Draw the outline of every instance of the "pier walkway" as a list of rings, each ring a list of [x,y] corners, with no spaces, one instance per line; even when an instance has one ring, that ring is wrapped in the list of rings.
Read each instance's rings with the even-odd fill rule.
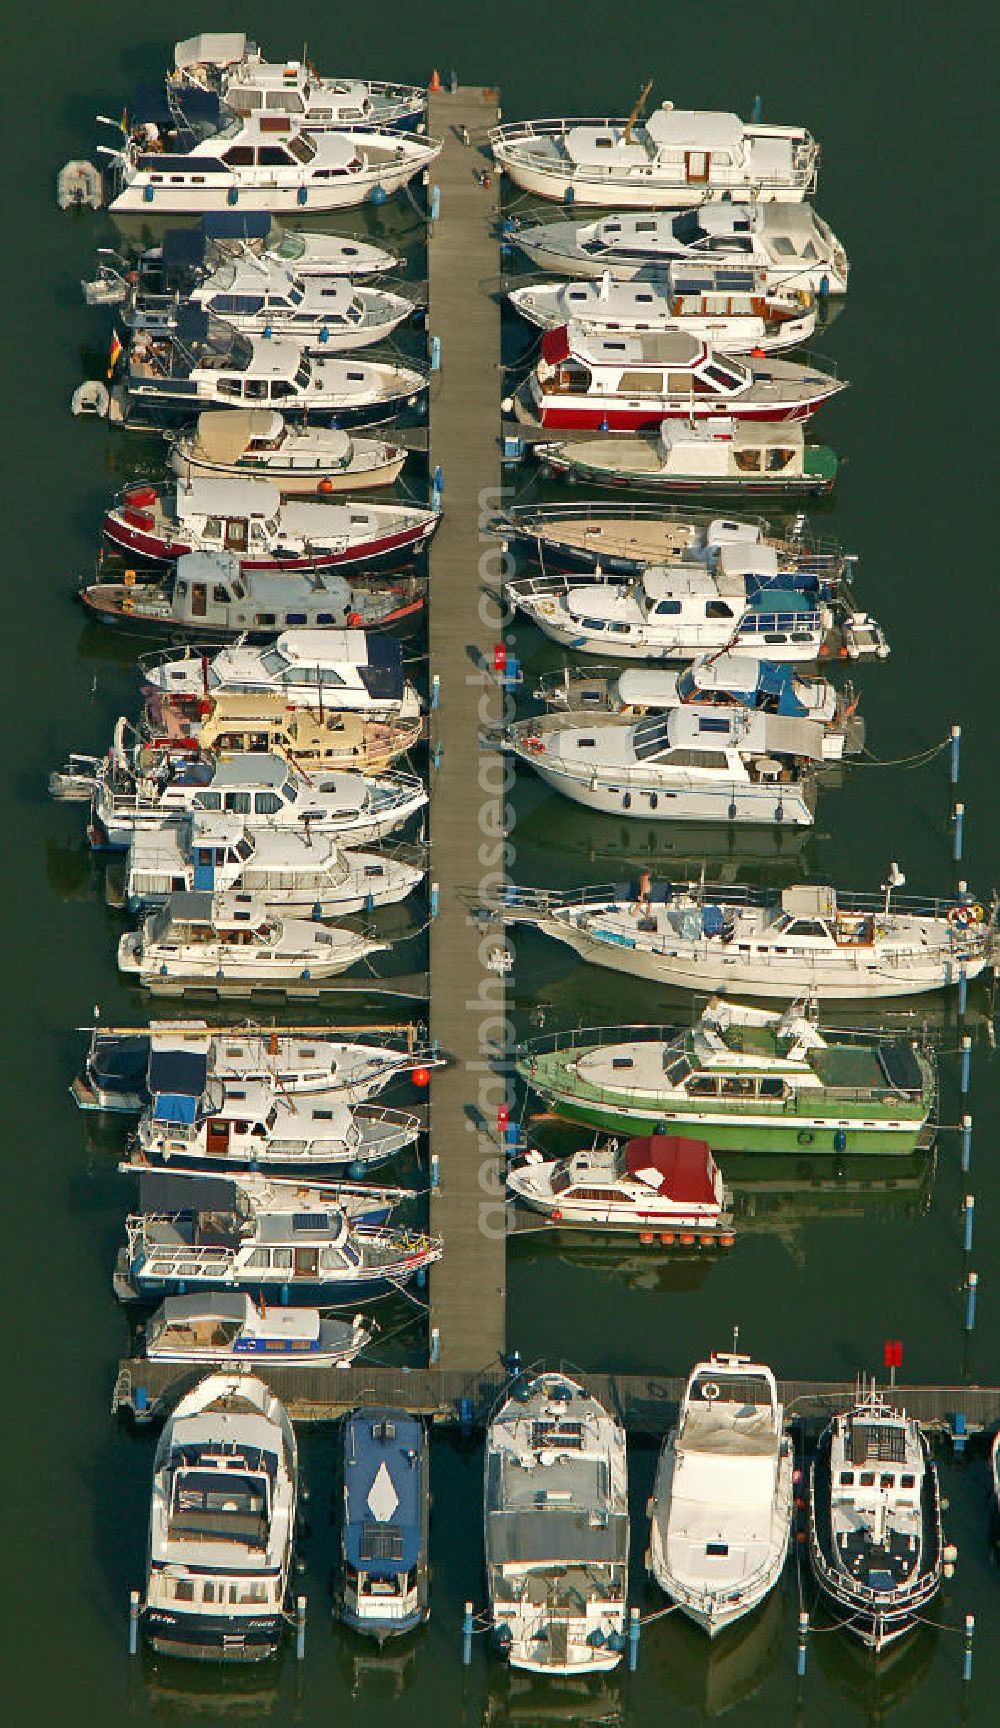
[[[497,1100],[482,1047],[484,1035],[496,1040],[503,1015],[503,980],[487,972],[481,958],[481,934],[471,920],[461,892],[476,888],[484,874],[481,848],[497,851],[501,801],[495,774],[483,785],[482,766],[478,733],[501,723],[502,694],[491,675],[493,644],[499,633],[480,604],[481,516],[499,506],[500,308],[486,288],[498,279],[498,196],[495,176],[487,188],[479,177],[493,166],[477,146],[497,119],[496,92],[462,87],[430,95],[429,133],[444,140],[444,149],[431,171],[431,199],[439,191],[440,214],[428,227],[429,336],[440,341],[440,368],[431,382],[429,464],[443,476],[443,522],[432,543],[429,606],[429,671],[440,680],[440,708],[431,712],[430,878],[440,891],[439,912],[430,930],[431,1035],[452,1063],[434,1076],[431,1089],[431,1150],[439,1159],[440,1187],[432,1191],[430,1227],[445,1243],[444,1257],[432,1273],[430,1292],[431,1350],[443,1368],[468,1372],[498,1357],[505,1338],[505,1246],[502,1206],[491,1203],[491,1190],[502,1193],[497,1144],[479,1125],[496,1127]]]

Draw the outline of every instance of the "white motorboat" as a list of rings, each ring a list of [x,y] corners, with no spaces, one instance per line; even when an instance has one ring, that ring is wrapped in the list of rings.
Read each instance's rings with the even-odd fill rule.
[[[155,765],[146,758],[141,772],[137,774],[127,752],[113,747],[112,753],[96,767],[92,814],[94,844],[124,849],[140,831],[156,831],[191,817],[199,820],[237,819],[214,831],[235,845],[234,836],[243,825],[259,834],[282,830],[307,839],[323,834],[364,844],[384,838],[426,807],[428,796],[420,778],[393,770],[373,777],[350,771],[328,773],[317,779],[277,755],[245,752],[230,757],[177,759],[166,751]],[[281,867],[276,853],[273,867]]]
[[[756,1608],[778,1583],[788,1550],[792,1515],[793,1446],[784,1432],[784,1416],[772,1370],[744,1356],[713,1352],[709,1360],[697,1363],[688,1380],[676,1428],[667,1436],[660,1454],[650,1512],[650,1544],[646,1565],[661,1589],[711,1638]]]
[[[647,566],[638,577],[571,575],[516,578],[504,586],[505,597],[550,639],[577,652],[641,661],[689,660],[697,656],[731,650],[744,657],[795,664],[817,661],[844,647],[846,657],[887,656],[888,646],[880,627],[866,614],[857,611],[846,585],[828,583],[806,573],[782,572],[774,547],[733,542],[710,548],[707,559],[665,567]]]
[[[199,476],[160,490],[152,485],[132,485],[106,514],[102,529],[107,538],[129,555],[168,561],[189,552],[231,552],[242,568],[276,572],[322,570],[412,557],[429,541],[440,522],[440,512],[397,504],[283,499],[279,487],[262,478],[220,478]]]
[[[413,685],[404,677],[402,644],[394,638],[370,635],[358,630],[294,629],[283,632],[270,647],[235,644],[216,653],[205,667],[204,657],[194,649],[144,657],[140,662],[144,684],[154,693],[176,701],[210,702],[224,695],[279,697],[287,707],[362,714],[368,718],[416,720],[421,714],[421,701]]]
[[[200,474],[235,478],[260,477],[277,485],[283,495],[317,495],[387,486],[399,477],[407,457],[406,448],[379,440],[353,436],[338,428],[291,424],[276,410],[206,410],[200,414],[194,430],[178,432],[172,441],[168,466],[185,482]]]
[[[787,350],[807,342],[815,332],[817,309],[812,292],[774,289],[755,282],[752,272],[731,270],[719,272],[719,280],[675,269],[669,277],[636,279],[607,272],[597,281],[544,281],[509,290],[508,297],[515,309],[536,327],[555,330],[572,322],[597,333],[683,330],[720,354],[769,354]]]
[[[533,446],[544,473],[605,486],[627,486],[669,494],[753,494],[822,497],[833,491],[839,465],[834,449],[808,440],[802,421],[758,422],[719,417],[698,423],[667,419],[654,431],[629,439],[613,436]]]
[[[160,333],[140,329],[130,338],[122,388],[114,386],[107,409],[111,420],[139,417],[186,420],[206,407],[279,410],[286,416],[325,416],[341,425],[389,420],[406,408],[414,408],[427,388],[427,377],[413,368],[358,356],[329,355],[287,338],[246,337],[221,318],[210,317],[193,305],[180,307],[174,326]]]
[[[555,1160],[533,1149],[507,1169],[507,1188],[513,1197],[557,1224],[636,1233],[656,1232],[671,1245],[679,1236],[707,1245],[725,1236],[732,1243],[731,1199],[707,1143],[697,1139],[655,1134],[630,1138],[626,1141],[608,1140]]]
[[[822,1435],[810,1469],[809,1510],[809,1558],[821,1598],[853,1634],[877,1656],[921,1622],[940,1587],[946,1558],[953,1564],[955,1551],[945,1549],[942,1525],[942,1503],[937,1471],[928,1440],[915,1420],[872,1385],[861,1390],[853,1407],[836,1415]]]
[[[681,110],[666,101],[642,122],[637,117],[648,92],[648,86],[628,119],[546,119],[511,123],[492,129],[490,136],[495,162],[521,190],[567,204],[645,208],[702,204],[711,199],[738,198],[756,202],[801,202],[815,190],[820,147],[803,127],[744,123],[736,114]]]
[[[529,226],[506,223],[505,238],[515,244],[538,269],[594,279],[610,269],[619,277],[641,277],[677,267],[703,268],[713,272],[731,268],[749,270],[767,287],[834,295],[846,293],[849,267],[845,251],[834,233],[809,204],[717,202],[699,203],[695,208],[636,214],[624,211],[582,222],[573,220]]]
[[[138,931],[122,935],[117,956],[119,970],[158,994],[177,994],[198,987],[237,995],[257,989],[283,993],[289,986],[322,983],[388,947],[352,930],[272,914],[263,901],[247,895],[200,892],[173,893],[161,908],[145,916]]]
[[[221,211],[237,202],[245,210],[270,213],[324,211],[357,207],[367,202],[382,203],[430,166],[441,151],[441,143],[364,125],[316,134],[291,116],[257,112],[235,118],[218,131],[202,137],[182,125],[171,126],[172,116],[150,120],[134,117],[118,148],[98,147],[108,160],[116,192],[109,206],[113,214],[138,213],[150,216]]]
[[[258,1362],[289,1368],[348,1367],[374,1338],[375,1325],[358,1314],[350,1321],[324,1316],[316,1309],[258,1305],[246,1294],[202,1293],[167,1298],[146,1323],[144,1334],[145,1356],[152,1362],[247,1368]]]
[[[271,830],[236,817],[209,813],[153,829],[135,829],[128,846],[124,893],[129,911],[143,913],[164,902],[170,895],[182,891],[251,894],[272,912],[304,918],[334,919],[401,903],[418,887],[426,874],[423,867],[410,861],[411,854],[400,856],[344,848],[336,835],[328,832]]]
[[[839,760],[864,748],[864,723],[857,716],[858,701],[850,684],[840,689],[824,678],[807,678],[792,665],[764,660],[731,649],[700,657],[679,673],[662,667],[643,668],[597,667],[572,673],[569,668],[542,678],[534,694],[551,710],[573,714],[640,718],[685,706],[734,708],[815,721],[824,727],[823,750],[825,760]]]
[[[897,895],[905,879],[894,863],[881,895],[844,894],[827,885],[799,884],[774,892],[711,884],[642,883],[638,895],[616,886],[564,893],[510,886],[490,908],[506,922],[532,925],[595,964],[681,989],[772,999],[860,1000],[908,996],[957,986],[980,976],[996,963],[997,902],[986,908],[966,897],[925,900]]]
[[[761,711],[701,705],[679,706],[637,721],[628,715],[593,718],[557,712],[515,723],[507,735],[509,749],[554,790],[587,808],[648,821],[687,821],[812,826],[816,799],[816,767],[824,758],[824,726],[815,720],[790,718]]]
[[[733,420],[780,422],[804,420],[846,387],[845,382],[812,364],[765,357],[744,359],[717,354],[707,343],[681,329],[611,333],[573,323],[542,333],[540,359],[509,403],[520,422],[543,428],[628,433],[657,431],[664,421],[677,418],[698,424],[724,416]]]
[[[260,1661],[277,1653],[286,1631],[295,1536],[298,1470],[296,1441],[292,1424],[281,1403],[261,1380],[241,1371],[207,1374],[172,1410],[159,1437],[154,1460],[143,1615],[144,1632],[153,1649],[163,1655],[230,1662]]]
[[[625,1428],[576,1382],[555,1373],[518,1380],[494,1411],[487,1431],[484,1472],[485,1544],[488,1593],[494,1643],[512,1667],[547,1675],[575,1676],[608,1672],[618,1665],[625,1642],[629,1537]]]
[[[245,336],[283,339],[331,353],[344,353],[385,339],[415,311],[414,302],[381,288],[358,286],[346,277],[299,276],[293,267],[248,255],[224,261],[192,287],[187,299],[135,290],[122,316],[132,331],[162,334],[174,329],[189,305],[225,322]]]
[[[308,131],[325,131],[338,128],[371,125],[397,130],[411,130],[423,125],[428,99],[423,87],[372,80],[320,76],[307,59],[268,62],[257,44],[239,32],[201,33],[175,44],[173,83],[217,91],[226,108],[234,114],[260,113],[294,115]]]

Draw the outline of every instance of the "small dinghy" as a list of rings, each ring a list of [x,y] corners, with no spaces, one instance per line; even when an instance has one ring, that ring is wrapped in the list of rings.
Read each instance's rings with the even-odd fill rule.
[[[710,345],[717,354],[760,355],[781,352],[808,342],[814,333],[817,319],[816,301],[810,291],[786,292],[756,282],[751,271],[726,270],[720,283],[701,273],[676,270],[667,278],[632,279],[607,272],[598,282],[568,281],[543,282],[509,290],[508,298],[517,312],[542,330],[554,330],[572,323],[598,333],[682,331]]]
[[[626,1440],[624,1426],[577,1382],[554,1373],[518,1379],[493,1411],[487,1432],[484,1465],[484,1510],[487,1583],[494,1646],[512,1667],[544,1675],[583,1676],[609,1672],[619,1664],[626,1642],[629,1539]]]
[[[424,733],[419,712],[401,716],[372,716],[359,712],[291,706],[281,694],[221,691],[205,702],[192,703],[189,699],[151,695],[147,742],[143,747],[139,763],[155,759],[162,749],[183,756],[195,749],[219,755],[245,752],[278,753],[305,771],[346,769],[370,774],[385,769],[414,748]],[[76,797],[84,796],[79,772],[74,779]]]
[[[188,552],[227,552],[237,556],[239,568],[264,572],[311,571],[413,557],[435,533],[441,512],[393,504],[283,499],[278,487],[263,479],[224,479],[200,476],[162,489],[149,485],[131,485],[105,516],[102,532],[116,545],[134,556],[159,560],[175,559]]]
[[[380,1642],[416,1629],[429,1616],[429,1458],[425,1431],[420,1420],[401,1410],[364,1407],[344,1418],[340,1473],[343,1498],[339,1577],[334,1584],[335,1615],[354,1630]]]
[[[60,209],[85,208],[100,209],[104,201],[104,184],[101,170],[88,160],[74,159],[67,162],[57,175],[56,188],[57,203]]]
[[[141,1620],[152,1650],[170,1657],[237,1663],[259,1662],[277,1654],[287,1631],[296,1522],[298,1463],[294,1427],[280,1402],[261,1380],[240,1371],[209,1374],[181,1398],[168,1417],[156,1446],[150,1512],[147,1571]]]
[[[776,426],[719,416],[703,422],[664,421],[655,432],[629,439],[610,437],[534,446],[534,452],[546,473],[608,487],[627,486],[671,495],[695,493],[824,496],[834,489],[840,462],[831,447],[808,441],[802,423],[785,421]]]
[[[383,81],[321,76],[306,58],[272,63],[266,59],[262,50],[242,32],[209,32],[175,43],[172,83],[216,91],[228,112],[235,114],[292,115],[309,131],[327,131],[366,124],[405,132],[422,127],[427,108],[427,94],[422,87]]]
[[[632,1233],[659,1232],[666,1246],[678,1239],[690,1246],[699,1241],[704,1247],[724,1236],[732,1243],[731,1199],[706,1141],[656,1134],[629,1139],[624,1145],[612,1140],[576,1152],[567,1158],[548,1159],[534,1149],[507,1169],[507,1191],[531,1210],[544,1214],[555,1224]]]
[[[330,628],[380,628],[414,621],[424,607],[424,583],[414,575],[401,574],[394,579],[367,577],[360,571],[354,581],[334,570],[266,572],[242,567],[238,555],[227,552],[192,552],[165,566],[149,580],[138,580],[136,569],[124,566],[119,573],[109,569],[110,559],[99,565],[97,580],[82,587],[78,596],[91,617],[99,622],[147,636],[169,632],[172,637],[196,636],[203,643],[238,636],[243,640],[269,640],[284,626]]]
[[[119,970],[155,993],[176,995],[197,988],[238,995],[257,990],[285,993],[289,988],[320,984],[388,947],[351,930],[273,915],[262,900],[243,894],[220,894],[198,891],[171,894],[162,907],[144,918],[138,931],[125,933],[119,941],[117,960]]]
[[[940,1587],[946,1555],[942,1526],[942,1505],[937,1471],[927,1439],[916,1420],[891,1404],[873,1385],[862,1392],[849,1410],[837,1414],[823,1433],[810,1469],[809,1512],[809,1559],[823,1601],[862,1643],[877,1656],[921,1622]]]
[[[277,486],[283,495],[320,495],[389,486],[399,477],[408,454],[403,447],[373,439],[351,436],[338,428],[291,424],[280,412],[268,409],[204,410],[192,432],[179,432],[173,441],[168,465],[185,482],[198,475],[265,478]]]
[[[716,1353],[693,1368],[683,1397],[677,1429],[670,1431],[661,1451],[650,1510],[650,1544],[646,1566],[659,1586],[711,1638],[759,1606],[779,1581],[789,1545],[792,1513],[793,1447],[784,1430],[784,1416],[772,1370],[746,1356]]]
[[[205,657],[189,647],[179,655],[167,652],[141,658],[140,667],[145,686],[177,703],[187,700],[200,707],[226,695],[279,697],[287,707],[344,713],[356,711],[367,718],[417,720],[422,710],[416,688],[404,677],[402,645],[397,639],[367,635],[363,632],[296,628],[284,632],[266,648],[239,644],[222,649],[205,664]]]
[[[148,1361],[246,1368],[258,1361],[284,1368],[348,1367],[364,1351],[374,1336],[375,1326],[358,1315],[348,1322],[326,1317],[315,1309],[273,1307],[255,1303],[248,1295],[217,1293],[167,1298],[146,1324],[144,1331],[145,1354]]]

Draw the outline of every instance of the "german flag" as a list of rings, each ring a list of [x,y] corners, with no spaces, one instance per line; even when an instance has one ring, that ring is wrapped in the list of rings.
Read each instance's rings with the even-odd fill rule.
[[[114,329],[110,349],[107,370],[107,379],[110,380],[124,351],[123,345],[116,329]]]

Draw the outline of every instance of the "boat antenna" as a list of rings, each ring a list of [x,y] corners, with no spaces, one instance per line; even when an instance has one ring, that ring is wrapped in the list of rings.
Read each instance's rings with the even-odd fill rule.
[[[653,79],[645,82],[625,124],[624,133],[624,140],[626,144],[632,144],[632,129],[638,120],[653,87]]]

